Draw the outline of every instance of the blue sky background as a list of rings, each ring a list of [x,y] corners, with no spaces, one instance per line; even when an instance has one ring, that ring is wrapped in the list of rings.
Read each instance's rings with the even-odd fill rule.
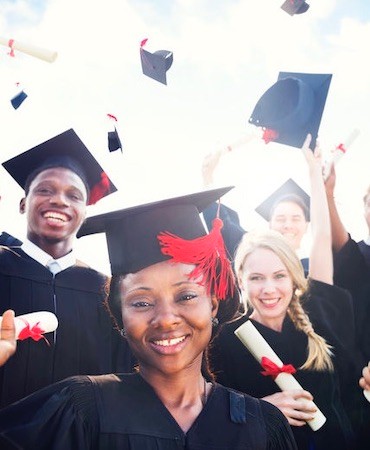
[[[0,48],[1,87],[0,91],[1,157],[3,161],[73,126],[112,178],[120,190],[89,209],[90,214],[202,190],[201,165],[206,154],[250,134],[255,135],[254,139],[223,157],[215,175],[215,185],[236,185],[223,201],[238,210],[245,228],[264,227],[266,223],[253,211],[257,205],[288,178],[292,178],[306,190],[308,185],[305,163],[298,149],[272,143],[265,145],[257,136],[256,129],[247,123],[249,116],[262,93],[275,82],[280,71],[333,74],[319,133],[322,148],[328,153],[356,127],[362,132],[337,168],[337,199],[345,224],[355,237],[360,239],[367,233],[362,214],[362,196],[370,181],[369,121],[370,73],[367,62],[370,38],[370,5],[364,0],[307,0],[311,7],[306,13],[291,17],[279,8],[282,2],[275,0],[166,0],[106,0],[102,2],[83,0],[1,0],[0,5],[0,35],[58,51],[56,62],[50,64],[19,52],[11,59],[5,46]],[[23,193],[1,167],[0,179],[2,198],[0,205],[3,229],[22,237],[26,225],[18,212],[18,203]],[[141,71],[139,45],[142,38],[148,38],[146,49],[152,52],[160,49],[173,50],[174,62],[167,74],[167,87],[144,76]],[[108,271],[104,237],[83,238],[76,245],[81,258],[101,270]],[[110,154],[107,149],[106,135],[108,124],[105,113],[115,114],[125,151]],[[17,111],[12,109],[10,99],[14,93],[15,83],[19,81],[29,96]]]

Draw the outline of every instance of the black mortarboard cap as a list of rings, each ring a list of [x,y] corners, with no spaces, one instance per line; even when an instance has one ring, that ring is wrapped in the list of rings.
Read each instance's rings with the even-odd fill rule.
[[[11,99],[11,103],[14,109],[18,109],[26,98],[28,97],[26,93],[23,90],[18,93]]]
[[[109,131],[108,134],[108,144],[109,152],[113,152],[120,149],[122,153],[122,144],[118,133],[116,127],[114,127],[114,131]]]
[[[304,209],[306,220],[309,221],[310,219],[310,197],[294,180],[290,178],[285,182],[278,188],[254,210],[263,217],[266,221],[270,221],[272,211],[275,205],[279,204],[281,200],[289,201],[294,201],[299,204],[301,204],[303,211]]]
[[[3,166],[8,172],[23,189],[26,189],[30,176],[52,167],[65,167],[73,171],[79,175],[85,184],[90,194],[89,204],[93,204],[103,197],[118,190],[117,189],[97,161],[84,144],[72,128],[18,155],[2,163]]]
[[[292,16],[296,14],[301,14],[306,12],[309,8],[309,4],[306,3],[305,0],[287,0],[281,5],[281,9],[282,9],[290,15]]]
[[[331,74],[316,74],[285,72],[280,72],[276,83],[269,88],[258,101],[249,119],[250,123],[265,129],[264,139],[266,143],[271,141],[295,147],[301,148],[308,133],[312,136],[310,148],[314,149],[323,112],[332,76]]]
[[[166,50],[159,50],[153,53],[148,52],[141,47],[140,50],[140,55],[143,74],[163,84],[167,85],[166,73],[172,65],[173,61],[173,52]]]
[[[187,240],[191,240],[207,235],[200,214],[206,207],[229,191],[233,187],[227,187],[164,200],[119,210],[87,218],[78,233],[78,237],[92,234],[105,232],[112,275],[134,273],[153,264],[170,259],[162,251],[157,236],[162,232],[168,232]]]

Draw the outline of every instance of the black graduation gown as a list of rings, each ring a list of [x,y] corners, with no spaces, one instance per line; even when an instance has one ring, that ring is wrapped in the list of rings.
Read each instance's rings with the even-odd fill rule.
[[[182,450],[239,450],[243,449],[258,450],[266,449],[283,450],[294,450],[296,446],[290,427],[285,418],[278,409],[266,402],[258,400],[215,384],[205,406],[191,428],[185,434],[150,386],[137,373],[94,377],[73,377],[38,392],[0,411],[0,448],[6,450],[18,448],[44,450]]]
[[[4,232],[4,231],[0,233],[0,245],[7,246],[20,246],[22,245],[22,241],[6,232]]]
[[[352,362],[347,359],[347,352],[353,347],[353,316],[351,299],[347,291],[321,282],[310,280],[309,298],[305,306],[316,332],[325,337],[330,344],[334,346],[335,357],[334,361],[341,373],[320,372],[297,369],[305,362],[307,353],[307,335],[297,330],[287,315],[281,332],[277,332],[254,321],[252,322],[284,363],[293,365],[298,371],[294,376],[304,389],[310,391],[317,405],[328,420],[321,429],[314,433],[308,425],[301,427],[291,427],[300,450],[311,449],[326,450],[330,448],[353,450],[353,434],[351,424],[342,402],[343,397],[351,397],[350,393],[340,392],[340,386],[357,389],[357,380],[353,382]],[[216,373],[217,382],[259,398],[281,391],[272,379],[261,374],[262,368],[255,358],[234,334],[234,330],[248,319],[243,317],[225,326],[213,343],[210,354],[212,367]]]
[[[349,235],[349,239],[339,252],[334,254],[334,283],[337,285],[349,290],[353,298],[356,338],[356,344],[359,351],[360,365],[361,367],[368,363],[370,356],[370,329],[369,325],[370,313],[370,270],[360,246]]]
[[[56,332],[44,334],[49,344],[42,340],[36,342],[30,339],[18,342],[16,354],[0,369],[0,405],[5,406],[43,387],[72,375],[87,374],[103,374],[115,371],[131,371],[133,363],[131,353],[126,342],[113,327],[112,322],[103,305],[105,284],[107,280],[104,275],[88,267],[75,265],[57,274],[54,278],[50,271],[27,255],[20,249],[1,248],[0,253],[0,315],[5,310],[11,308],[18,315],[41,310],[50,311],[56,314],[59,324]]]

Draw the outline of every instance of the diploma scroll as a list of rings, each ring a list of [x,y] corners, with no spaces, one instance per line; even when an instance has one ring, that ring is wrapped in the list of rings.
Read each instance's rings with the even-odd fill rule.
[[[252,354],[259,363],[261,363],[262,358],[266,357],[275,364],[280,367],[283,367],[283,363],[276,354],[267,342],[259,332],[250,320],[249,320],[236,329],[234,333]],[[283,372],[278,374],[274,380],[281,390],[283,391],[299,389],[304,389],[290,373]],[[313,419],[306,423],[315,431],[321,428],[326,421],[326,418],[316,405],[317,410]]]
[[[57,318],[53,313],[46,311],[38,311],[40,312],[35,312],[17,316],[14,319],[16,331],[16,339],[22,340],[29,337],[34,340],[38,340],[42,338],[44,333],[52,332],[56,330],[58,326],[58,322]],[[0,327],[2,322],[2,316],[0,316]]]
[[[12,50],[16,50],[47,62],[54,62],[57,57],[57,52],[46,49],[32,45],[22,42],[17,41],[12,39],[8,39],[0,36],[0,44],[8,47]]]

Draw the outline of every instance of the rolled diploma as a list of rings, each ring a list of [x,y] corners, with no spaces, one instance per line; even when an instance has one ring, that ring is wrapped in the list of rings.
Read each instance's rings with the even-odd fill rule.
[[[58,322],[57,318],[53,313],[46,311],[38,311],[40,312],[35,312],[17,316],[14,319],[16,331],[16,339],[18,339],[20,332],[29,324],[30,328],[37,324],[43,331],[43,333],[47,333],[52,332],[56,330],[58,326]],[[2,322],[2,316],[0,316],[0,327]]]
[[[331,165],[334,164],[335,166],[344,155],[356,139],[360,133],[360,130],[356,128],[351,133],[344,142],[344,143],[339,146],[335,148],[328,160],[324,163],[323,175],[325,182],[329,176],[330,172]]]
[[[14,40],[12,46],[13,49],[45,61],[48,62],[54,62],[57,57],[57,52],[49,50],[21,42]],[[9,39],[0,36],[0,44],[9,47]]]
[[[257,361],[261,363],[261,360],[263,356],[268,358],[279,367],[283,367],[283,363],[279,358],[267,342],[259,332],[250,320],[248,320],[234,331],[235,334],[253,355]],[[281,373],[274,380],[282,391],[298,389],[303,389],[296,379],[294,378],[292,374],[286,373]],[[317,410],[313,419],[306,423],[315,431],[321,428],[326,421],[326,418],[316,405]]]

